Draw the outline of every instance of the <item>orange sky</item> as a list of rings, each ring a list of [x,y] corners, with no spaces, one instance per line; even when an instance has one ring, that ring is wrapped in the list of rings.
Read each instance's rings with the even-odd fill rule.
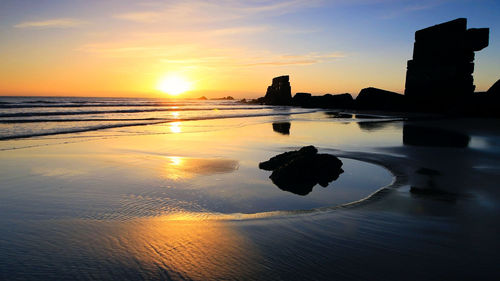
[[[47,3],[5,0],[0,5],[0,35],[3,39],[0,48],[0,95],[124,96],[147,97],[167,96],[157,86],[165,76],[174,75],[189,81],[192,90],[180,97],[220,97],[230,95],[238,98],[262,96],[274,76],[291,75],[292,92],[311,92],[315,94],[350,92],[356,94],[364,87],[372,86],[399,92],[403,92],[407,60],[412,57],[413,31],[469,13],[470,17],[482,20],[468,20],[476,27],[488,27],[498,22],[487,21],[496,14],[487,14],[492,8],[485,5],[463,7],[429,3],[418,9],[410,9],[415,1],[403,1],[399,4],[389,1],[308,1],[304,0],[284,1],[280,0],[260,1],[128,1],[74,1],[70,4],[60,0]],[[493,39],[489,47],[476,55],[475,82],[479,90],[485,90],[498,79],[499,48]]]

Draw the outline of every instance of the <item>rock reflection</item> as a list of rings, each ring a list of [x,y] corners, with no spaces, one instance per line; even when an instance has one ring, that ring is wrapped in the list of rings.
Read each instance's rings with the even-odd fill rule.
[[[277,123],[272,123],[273,131],[284,135],[289,135],[290,133],[291,123],[289,122],[281,122]]]
[[[339,112],[325,112],[328,118],[341,118],[350,119],[354,116],[352,114]]]
[[[403,129],[403,144],[405,145],[437,147],[455,147],[464,148],[468,146],[471,138],[467,135],[458,132],[437,128],[424,127],[406,124],[404,124]]]
[[[391,120],[387,121],[365,121],[357,122],[358,125],[361,130],[369,132],[372,132],[389,128],[394,125],[395,120]]]
[[[171,156],[167,158],[165,170],[165,177],[172,180],[189,179],[201,175],[208,175],[225,173],[229,173],[237,170],[239,166],[239,162],[235,160],[227,159],[192,158],[186,157]]]

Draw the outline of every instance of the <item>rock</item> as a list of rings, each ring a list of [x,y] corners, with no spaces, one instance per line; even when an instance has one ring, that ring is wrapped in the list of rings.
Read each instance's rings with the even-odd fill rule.
[[[309,93],[296,93],[292,100],[292,104],[296,106],[302,106],[306,107],[306,105],[310,103],[310,100],[312,95]]]
[[[259,165],[260,169],[268,168],[272,168],[273,172],[270,177],[274,184],[283,190],[291,192],[300,195],[306,195],[312,191],[313,187],[317,184],[326,187],[331,182],[337,179],[342,172],[342,161],[333,155],[325,154],[318,154],[317,149],[313,146],[302,147],[299,151],[288,152],[275,156],[268,161],[264,162]]]
[[[423,127],[411,125],[404,124],[403,129],[403,144],[406,145],[420,146],[441,147],[454,147],[463,148],[468,146],[470,141],[470,137],[464,134],[452,131],[436,128]]]
[[[366,109],[389,110],[403,110],[405,107],[405,98],[403,95],[393,92],[371,87],[362,89],[355,100],[355,104],[356,108],[361,109]]]
[[[264,104],[271,105],[289,105],[292,103],[291,88],[289,81],[289,76],[282,76],[278,77],[274,77],[272,81],[272,85],[268,87],[266,94],[263,100]]]
[[[459,18],[454,20],[426,28],[415,32],[415,40],[413,54],[413,59],[408,61],[406,78],[405,95],[417,109],[428,109],[436,111],[446,111],[453,107],[462,106],[474,91],[473,79],[474,63],[474,51],[478,51],[488,46],[489,28],[467,29],[467,19]]]
[[[353,99],[351,95],[347,93],[343,94],[334,95],[330,94],[326,94],[322,96],[313,96],[308,93],[297,93],[294,97],[292,103],[293,105],[305,107],[310,108],[332,108],[341,109],[352,108],[353,104]]]
[[[216,98],[211,99],[213,100],[233,100],[235,99],[231,96],[227,96],[226,97]]]
[[[289,122],[283,122],[279,123],[272,123],[273,131],[284,135],[289,135],[290,133],[291,123]]]
[[[499,98],[500,98],[500,79],[494,83],[488,90],[486,93],[488,95],[492,97]]]
[[[207,97],[203,96],[196,99],[200,100],[207,100]]]
[[[299,149],[301,150],[287,152],[277,155],[269,159],[268,161],[262,162],[259,164],[259,168],[264,170],[268,170],[269,171],[274,170],[285,164],[289,162],[293,159],[299,156],[303,156],[314,155],[318,153],[317,149],[313,146],[306,146]]]

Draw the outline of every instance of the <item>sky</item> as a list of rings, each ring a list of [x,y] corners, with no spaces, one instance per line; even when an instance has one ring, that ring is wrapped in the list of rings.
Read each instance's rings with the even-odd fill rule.
[[[166,95],[161,85],[175,77],[189,84],[189,91],[182,97],[220,97],[230,95],[236,98],[254,98],[263,96],[273,77],[289,74],[293,92],[307,92],[318,94],[347,92],[356,95],[363,88],[371,86],[402,93],[404,89],[407,60],[411,59],[415,31],[433,25],[460,17],[468,18],[468,27],[490,27],[490,46],[476,53],[474,79],[478,91],[486,90],[500,78],[500,0],[419,1],[407,0],[271,0],[225,0],[213,1],[183,0],[156,1],[106,0],[0,0],[0,95],[116,96],[137,97],[161,97]]]

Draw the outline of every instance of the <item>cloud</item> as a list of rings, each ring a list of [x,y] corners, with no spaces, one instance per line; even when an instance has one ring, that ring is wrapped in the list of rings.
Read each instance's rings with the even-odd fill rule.
[[[80,26],[88,23],[86,22],[81,20],[69,18],[58,18],[54,19],[51,19],[39,21],[30,21],[22,22],[13,26],[16,28],[33,28],[37,29],[54,28],[70,28]]]
[[[176,23],[185,22],[191,23],[227,21],[260,15],[274,15],[272,16],[287,14],[304,8],[317,6],[324,1],[322,0],[264,1],[236,1],[232,0],[204,1],[195,0],[191,1],[172,1],[164,3],[162,8],[157,2],[154,10],[147,10],[124,13],[114,15],[115,18],[143,23],[149,23],[166,22],[171,21]]]
[[[294,55],[284,55],[272,57],[266,57],[258,59],[254,62],[245,64],[242,66],[275,66],[298,65],[308,65],[320,63],[330,61],[336,59],[345,57],[345,55],[338,52],[328,53],[323,54],[317,53],[313,53]]]

